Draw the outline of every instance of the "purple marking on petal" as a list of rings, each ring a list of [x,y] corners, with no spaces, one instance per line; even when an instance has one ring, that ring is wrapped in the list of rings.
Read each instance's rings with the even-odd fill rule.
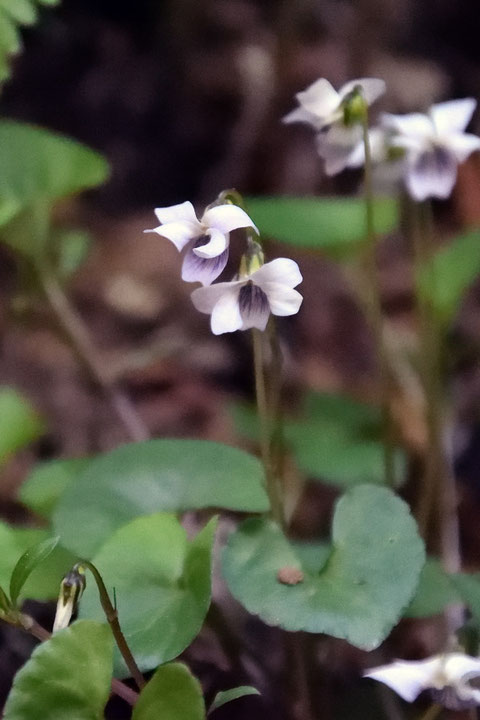
[[[250,282],[240,288],[239,295],[239,306],[241,315],[243,322],[242,329],[247,329],[255,327],[261,330],[265,329],[270,313],[270,307],[267,296],[260,287]]]
[[[227,263],[229,255],[229,250],[228,248],[218,256],[213,258],[203,258],[194,253],[193,249],[199,245],[196,244],[200,238],[189,244],[183,260],[182,269],[182,279],[187,282],[199,282],[205,286],[209,285],[221,274]]]
[[[465,710],[474,707],[478,703],[471,697],[460,697],[455,688],[451,686],[446,686],[440,689],[430,689],[430,692],[433,702],[443,705],[446,708],[455,711]]]
[[[407,184],[409,190],[415,199],[421,201],[429,197],[447,198],[451,193],[456,180],[457,170],[457,163],[453,153],[442,147],[437,146],[419,155],[408,170]]]

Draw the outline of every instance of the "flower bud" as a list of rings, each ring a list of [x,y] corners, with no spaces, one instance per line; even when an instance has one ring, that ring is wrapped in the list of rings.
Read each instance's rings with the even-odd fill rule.
[[[357,85],[351,92],[346,95],[342,103],[343,113],[343,118],[345,126],[350,127],[354,125],[363,123],[367,116],[368,104],[365,99],[360,85]]]
[[[53,628],[53,633],[68,626],[71,619],[72,615],[85,588],[86,584],[85,570],[81,564],[77,564],[72,569],[63,579],[61,585]]]

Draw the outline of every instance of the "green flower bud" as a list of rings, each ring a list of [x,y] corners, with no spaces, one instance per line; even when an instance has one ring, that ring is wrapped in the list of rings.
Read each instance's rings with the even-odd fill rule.
[[[68,574],[63,579],[61,585],[53,628],[53,633],[68,626],[80,598],[86,586],[85,568],[80,564],[76,564]]]
[[[350,127],[354,125],[363,123],[367,117],[368,109],[368,105],[363,95],[362,89],[360,85],[358,85],[345,97],[342,103],[343,113],[343,118],[345,126]]]

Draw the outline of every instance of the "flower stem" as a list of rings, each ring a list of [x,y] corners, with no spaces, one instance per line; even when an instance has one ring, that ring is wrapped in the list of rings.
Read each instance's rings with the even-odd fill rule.
[[[261,454],[266,480],[266,490],[269,497],[272,515],[283,529],[285,523],[282,498],[278,484],[272,457],[272,429],[271,415],[269,409],[266,389],[264,369],[264,333],[253,327],[252,332],[255,383],[257,407],[260,425],[260,440]]]
[[[98,570],[93,563],[86,561],[82,561],[82,564],[90,570],[93,575],[98,588],[101,604],[108,622],[110,626],[119,650],[132,677],[140,689],[144,687],[146,683],[144,678],[138,667],[121,629],[116,608],[112,604],[102,578]]]
[[[439,716],[443,709],[442,705],[436,704],[432,704],[427,710],[427,711],[420,716],[419,720],[435,720]]]
[[[367,309],[373,333],[379,370],[381,394],[381,410],[384,456],[384,474],[386,485],[392,488],[395,484],[394,454],[391,433],[391,421],[389,403],[389,378],[387,356],[383,334],[383,325],[380,290],[376,257],[376,236],[374,222],[374,198],[372,178],[372,163],[368,121],[368,112],[365,107],[362,125],[365,157],[364,172],[364,178],[367,238],[367,242],[364,260],[366,276],[368,280]]]

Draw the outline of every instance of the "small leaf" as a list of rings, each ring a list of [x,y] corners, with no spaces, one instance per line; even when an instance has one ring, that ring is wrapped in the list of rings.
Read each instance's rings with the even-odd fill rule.
[[[19,498],[24,505],[42,517],[50,518],[59,499],[69,484],[73,482],[86,468],[92,458],[74,458],[68,459],[52,460],[36,465],[21,486],[19,492]]]
[[[407,505],[389,489],[370,485],[352,488],[337,502],[333,522],[331,555],[319,572],[311,572],[311,566],[302,565],[300,556],[275,523],[262,519],[248,519],[230,537],[223,555],[223,574],[232,593],[249,611],[258,615],[268,624],[280,626],[287,630],[323,633],[344,639],[362,649],[371,650],[379,646],[399,619],[414,594],[425,559],[424,546]],[[278,571],[284,567],[298,568],[304,575],[303,581],[293,585],[286,585],[278,581]]]
[[[31,657],[16,676],[4,710],[3,720],[63,720],[67,718],[78,720],[100,720],[109,696],[112,670],[112,658],[113,638],[109,627],[90,621],[78,621],[71,626],[57,633],[47,641],[37,646]]]
[[[28,549],[19,559],[12,573],[10,584],[10,597],[13,604],[16,605],[18,598],[23,587],[29,576],[36,567],[51,554],[58,543],[60,537],[56,537],[47,539],[40,543]]]
[[[206,715],[202,691],[198,680],[193,676],[185,665],[178,663],[173,663],[159,668],[141,692],[132,714],[132,720],[204,720]]]
[[[212,442],[197,440],[157,439],[144,442],[127,444],[92,460],[77,481],[67,487],[54,513],[54,531],[61,536],[62,544],[80,556],[90,558],[105,540],[119,527],[135,517],[161,511],[174,512],[205,508],[223,508],[245,512],[265,512],[268,508],[268,500],[263,487],[264,478],[262,466],[258,459],[238,449]]]
[[[480,574],[478,573],[472,574],[461,573],[450,576],[453,583],[465,604],[469,607],[476,624],[480,626]]]
[[[432,271],[427,267],[423,269],[418,278],[420,290],[426,299],[430,301],[438,316],[445,324],[449,323],[457,311],[465,293],[477,277],[480,271],[480,230],[472,230],[454,239],[449,245],[436,252],[433,261]]]
[[[0,389],[0,465],[8,460],[11,455],[29,444],[43,433],[44,425],[38,414],[23,397],[12,388],[4,387]]]
[[[0,587],[0,611],[2,611],[6,613],[8,613],[11,608],[11,604],[9,599],[7,595],[1,586]]]
[[[260,695],[259,691],[255,688],[251,686],[240,686],[235,688],[217,693],[208,712],[209,714],[227,703],[246,696],[253,695]]]
[[[251,197],[247,199],[248,211],[263,235],[298,247],[318,250],[334,257],[351,254],[359,249],[366,240],[366,222],[365,203],[362,198],[343,198],[279,197]],[[381,234],[391,232],[398,225],[398,212],[396,200],[392,198],[375,199],[375,225],[377,233]]]
[[[191,543],[187,541],[186,532],[174,516],[161,514],[138,518],[116,531],[105,543],[93,559],[108,589],[115,588],[119,617],[122,629],[138,665],[142,671],[147,671],[178,656],[192,641],[200,630],[209,607],[211,592],[211,556],[216,520],[210,521]],[[101,620],[103,615],[94,583],[88,583],[80,605],[80,616]],[[116,651],[116,673],[124,678],[129,675],[121,657]]]
[[[0,5],[0,10],[7,13],[17,24],[26,25],[32,25],[37,19],[37,12],[34,3],[29,0],[1,0]]]

